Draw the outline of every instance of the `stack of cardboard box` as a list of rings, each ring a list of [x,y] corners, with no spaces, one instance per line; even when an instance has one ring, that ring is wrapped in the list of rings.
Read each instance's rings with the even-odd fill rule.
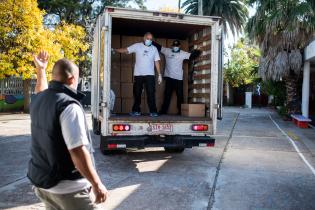
[[[121,102],[122,104],[121,97],[121,87],[120,83],[121,77],[121,64],[120,59],[121,61],[121,55],[118,53],[113,53],[111,57],[112,60],[111,65],[111,88],[115,94],[116,98],[115,99],[115,103],[113,112],[116,113],[120,113],[121,111]],[[116,49],[121,47],[121,40],[119,35],[113,35],[112,38],[112,48]]]
[[[133,103],[133,78],[134,58],[134,54],[121,54],[121,79],[120,83],[121,87],[122,109],[121,112],[123,113],[127,113],[131,112]],[[122,36],[121,39],[121,47],[126,48],[130,46],[135,43],[134,37],[128,36]]]

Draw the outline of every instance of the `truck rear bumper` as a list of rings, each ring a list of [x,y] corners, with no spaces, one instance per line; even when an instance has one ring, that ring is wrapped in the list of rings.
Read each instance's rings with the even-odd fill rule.
[[[196,136],[180,135],[158,136],[146,135],[148,136],[101,136],[101,141],[100,148],[104,150],[105,149],[131,148],[159,147],[172,147],[191,148],[196,146],[207,147],[213,147],[215,143],[215,139],[208,136]]]

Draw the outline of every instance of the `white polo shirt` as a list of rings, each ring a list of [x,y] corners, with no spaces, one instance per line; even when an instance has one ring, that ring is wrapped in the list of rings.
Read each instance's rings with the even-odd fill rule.
[[[162,53],[165,55],[166,64],[165,69],[164,76],[167,77],[178,80],[183,80],[183,61],[189,58],[191,54],[187,52],[181,50],[178,52],[173,52],[172,49],[162,47],[161,52]]]
[[[160,57],[158,51],[156,47],[152,45],[148,47],[141,42],[142,43],[136,43],[132,45],[127,48],[129,54],[134,53],[136,54],[136,60],[134,70],[134,76],[138,76],[155,75],[154,68],[154,62],[160,60]]]

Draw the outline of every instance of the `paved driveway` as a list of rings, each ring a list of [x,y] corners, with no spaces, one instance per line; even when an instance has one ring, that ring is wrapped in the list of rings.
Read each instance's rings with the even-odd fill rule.
[[[97,149],[95,154],[98,169],[104,182],[110,191],[110,197],[103,207],[107,209],[237,209],[243,210],[250,209],[315,209],[315,175],[311,170],[315,165],[315,159],[301,141],[293,141],[301,153],[299,155],[288,139],[277,127],[272,120],[281,127],[282,123],[273,112],[265,109],[249,109],[226,108],[224,112],[224,118],[218,125],[215,148],[201,148],[187,149],[183,154],[169,154],[158,148],[138,151],[131,151],[126,154],[103,156]],[[31,186],[25,176],[30,144],[29,119],[27,115],[0,115],[0,196],[0,209],[43,209],[44,207],[32,192]],[[97,148],[99,140],[98,136],[93,136]],[[305,157],[305,163],[301,157]]]

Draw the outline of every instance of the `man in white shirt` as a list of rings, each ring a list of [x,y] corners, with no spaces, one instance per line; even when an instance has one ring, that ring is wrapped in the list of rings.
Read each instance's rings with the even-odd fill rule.
[[[166,63],[164,75],[165,84],[164,99],[162,107],[159,114],[167,114],[172,94],[175,89],[177,97],[177,102],[178,114],[181,114],[181,105],[183,102],[183,60],[194,59],[199,56],[201,52],[198,50],[193,50],[191,54],[180,49],[181,45],[179,40],[174,40],[173,45],[172,43],[172,48],[165,48],[155,42],[153,43],[162,54],[164,54]]]
[[[158,117],[155,98],[155,76],[154,67],[155,65],[158,75],[158,83],[161,84],[162,82],[162,77],[160,71],[160,62],[159,64],[160,58],[159,53],[156,47],[152,45],[153,35],[148,31],[144,36],[143,42],[136,43],[126,48],[115,49],[116,52],[121,53],[129,54],[134,53],[136,54],[136,60],[134,70],[134,83],[133,87],[134,103],[130,115],[135,116],[141,116],[140,104],[141,106],[141,96],[143,89],[144,85],[147,93],[147,101],[149,108],[151,117]]]
[[[37,68],[37,81],[35,89],[36,94],[32,100],[30,113],[31,115],[32,140],[31,153],[31,158],[27,175],[34,186],[34,190],[38,198],[45,203],[46,209],[79,210],[98,209],[97,204],[105,201],[108,195],[107,191],[96,171],[93,156],[93,146],[83,109],[79,102],[82,95],[76,91],[78,82],[79,70],[75,64],[66,59],[60,59],[54,64],[52,75],[53,79],[48,86],[45,72],[48,64],[48,53],[42,52],[33,58]],[[90,193],[92,191],[96,200],[92,200]]]

